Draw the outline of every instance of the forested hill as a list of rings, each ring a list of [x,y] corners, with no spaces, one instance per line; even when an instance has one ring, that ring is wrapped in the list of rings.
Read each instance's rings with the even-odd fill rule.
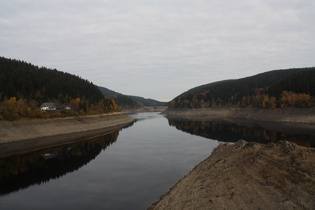
[[[104,95],[113,97],[117,102],[119,106],[126,107],[133,107],[152,106],[167,106],[167,102],[162,102],[152,99],[148,99],[141,97],[137,96],[125,95],[111,90],[107,88],[102,87],[98,87],[100,90]]]
[[[77,76],[62,72],[55,69],[54,70],[43,67],[39,67],[26,62],[8,59],[1,57],[0,60],[0,91],[2,94],[2,99],[5,97],[15,97],[27,99],[33,99],[40,103],[42,103],[48,100],[56,99],[65,104],[70,99],[81,98],[94,103],[104,98],[102,94],[95,85]]]
[[[122,94],[109,89],[104,87],[100,87],[99,85],[99,90],[101,91],[104,96],[108,96],[114,98],[117,103],[120,107],[127,108],[141,107],[139,106],[141,105],[134,100]]]
[[[315,67],[311,67],[309,68],[299,68],[283,70],[276,70],[263,73],[249,77],[233,80],[229,80],[221,81],[200,86],[189,90],[173,99],[169,104],[169,108],[204,108],[216,106],[254,106],[259,107],[272,108],[288,106],[308,107],[313,105],[313,98],[315,94]]]
[[[126,96],[132,99],[145,106],[167,106],[167,102],[163,102],[148,98],[145,98],[137,96],[132,96],[128,95]]]
[[[17,106],[18,102],[24,105],[20,108],[21,115],[26,115],[27,109],[31,106],[33,110],[45,102],[53,102],[60,105],[67,105],[72,106],[73,110],[79,111],[84,113],[105,112],[117,110],[117,106],[111,99],[105,99],[103,95],[93,83],[74,75],[67,73],[42,67],[39,67],[26,62],[0,57],[0,114],[5,115],[10,111],[8,108],[11,102]]]

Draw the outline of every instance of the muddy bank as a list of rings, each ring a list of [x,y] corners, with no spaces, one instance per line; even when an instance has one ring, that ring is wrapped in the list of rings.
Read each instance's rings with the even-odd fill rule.
[[[203,161],[184,177],[175,185],[156,203],[152,205],[149,209],[254,209],[315,209],[315,204],[314,196],[315,192],[315,149],[311,148],[301,147],[286,141],[264,145],[256,143],[248,143],[245,141],[240,141],[234,144],[228,143],[220,144],[207,159]]]
[[[74,117],[38,120],[26,120],[10,122],[2,121],[0,123],[0,156],[5,156],[9,154],[34,150],[51,146],[59,145],[94,136],[99,135],[121,129],[123,127],[133,122],[134,120],[128,116],[120,113],[112,113],[110,114]]]
[[[165,115],[172,117],[176,117],[189,119],[200,120],[226,120],[230,121],[249,120],[265,122],[271,122],[294,123],[300,123],[315,124],[315,107],[309,108],[291,108],[273,109],[251,108],[236,108],[233,107],[229,108],[215,108],[193,109],[169,109],[164,112]]]

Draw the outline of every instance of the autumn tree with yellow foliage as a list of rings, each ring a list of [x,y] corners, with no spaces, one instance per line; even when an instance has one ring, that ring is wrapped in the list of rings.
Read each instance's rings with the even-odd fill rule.
[[[21,61],[0,57],[0,119],[13,120],[23,117],[35,117],[42,118],[86,114],[97,114],[118,111],[120,109],[114,100],[109,98],[105,98],[96,85],[90,82],[77,76],[44,67],[40,67]],[[55,110],[39,110],[40,105],[47,102],[52,102],[58,104],[58,107],[65,107]]]

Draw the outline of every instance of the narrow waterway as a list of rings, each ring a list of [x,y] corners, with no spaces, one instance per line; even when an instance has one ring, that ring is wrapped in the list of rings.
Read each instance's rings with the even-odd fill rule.
[[[158,113],[142,113],[131,116],[138,120],[135,124],[109,136],[61,148],[22,156],[14,157],[1,161],[1,180],[8,184],[0,184],[0,209],[134,209],[146,209],[182,177],[186,174],[197,164],[211,154],[212,150],[218,145],[218,141],[185,133],[170,126],[167,119]]]
[[[155,202],[196,165],[211,154],[212,150],[221,142],[234,142],[240,139],[264,143],[273,142],[280,140],[289,140],[304,146],[315,146],[315,133],[313,129],[296,129],[290,125],[268,124],[264,127],[253,122],[244,122],[236,124],[225,122],[193,121],[188,120],[168,119],[158,113],[151,112],[131,115],[137,122],[119,131],[67,145],[45,149],[27,154],[20,154],[0,159],[0,210],[15,209],[70,209],[120,209],[145,209]]]

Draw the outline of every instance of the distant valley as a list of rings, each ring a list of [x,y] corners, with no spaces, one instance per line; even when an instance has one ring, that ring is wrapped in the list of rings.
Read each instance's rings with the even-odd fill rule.
[[[40,67],[24,61],[0,57],[0,119],[13,120],[23,117],[46,118],[52,117],[69,116],[92,114],[99,114],[119,111],[123,108],[139,108],[147,106],[166,106],[167,102],[161,102],[151,99],[147,99],[137,96],[127,96],[108,89],[103,87],[98,87],[91,82],[78,76],[45,67]]]
[[[157,107],[168,106],[169,109],[189,109],[217,107],[245,107],[268,108],[273,109],[277,108],[292,107],[303,108],[314,107],[315,103],[315,67],[280,70],[274,70],[240,79],[219,81],[195,87],[179,95],[169,102],[163,102],[152,99],[147,99],[140,96],[125,95],[121,93],[116,92],[105,87],[97,87],[92,83],[78,76],[56,70],[43,67],[39,67],[23,61],[0,57],[0,119],[16,119],[20,117],[37,117],[42,118],[64,116],[69,116],[81,114],[95,114],[119,111],[122,109],[128,109],[147,110],[139,108],[150,107]],[[44,102],[49,102],[54,105],[52,112],[46,111],[41,106]]]
[[[140,107],[146,106],[151,107],[163,106],[167,106],[168,102],[162,102],[152,99],[148,99],[138,96],[125,95],[114,91],[104,87],[98,87],[101,92],[106,96],[113,97],[117,102],[117,104],[125,108]]]

